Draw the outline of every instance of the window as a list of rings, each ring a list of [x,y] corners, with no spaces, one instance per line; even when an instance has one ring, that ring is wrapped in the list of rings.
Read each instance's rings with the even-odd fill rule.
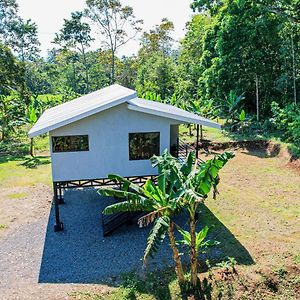
[[[85,151],[89,151],[89,144],[88,135],[78,135],[74,136],[62,136],[52,137],[52,151],[55,152],[66,152]]]
[[[158,132],[149,132],[147,133],[129,133],[129,159],[132,160],[138,160],[149,159],[154,155],[159,155],[160,151],[160,133]]]

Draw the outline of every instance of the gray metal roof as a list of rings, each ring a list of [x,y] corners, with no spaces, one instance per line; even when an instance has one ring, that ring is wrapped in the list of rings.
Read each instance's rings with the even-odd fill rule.
[[[128,108],[132,110],[151,114],[156,115],[167,118],[173,119],[184,123],[193,124],[197,124],[205,126],[214,128],[221,129],[221,125],[215,122],[200,116],[196,114],[192,113],[171,105],[143,99],[137,98],[128,101]]]
[[[135,91],[116,84],[110,86],[83,96],[46,110],[31,129],[28,134],[30,138],[34,137],[69,124],[110,108],[123,103],[128,103],[128,109],[156,115],[163,117],[170,118],[185,123],[192,123],[220,129],[221,127],[219,124],[210,120],[170,105],[152,101],[137,98],[137,95]]]

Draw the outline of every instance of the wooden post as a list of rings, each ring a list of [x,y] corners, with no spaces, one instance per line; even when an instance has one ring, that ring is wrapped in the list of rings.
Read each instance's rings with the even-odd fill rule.
[[[197,129],[197,133],[196,148],[196,157],[198,160],[199,145],[199,125],[198,123],[196,129]]]

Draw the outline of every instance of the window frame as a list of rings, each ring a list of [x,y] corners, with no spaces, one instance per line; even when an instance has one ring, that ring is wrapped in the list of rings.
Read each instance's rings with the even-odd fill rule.
[[[148,160],[154,155],[161,155],[160,154],[160,136],[161,136],[159,131],[154,131],[156,132],[132,132],[128,133],[128,146],[129,154],[128,152],[129,158],[129,160],[132,161],[144,160]],[[156,153],[150,154],[152,155],[148,158],[131,158],[130,152],[131,154],[130,143],[130,135],[132,135],[133,134],[158,134],[158,149],[157,154]]]
[[[55,136],[51,136],[51,146],[52,153],[62,153],[79,152],[86,152],[90,151],[89,136],[88,134],[80,134],[76,135],[69,135]],[[87,139],[87,150],[74,150],[56,151],[54,149],[54,139],[57,138],[69,138],[71,137],[86,137]]]

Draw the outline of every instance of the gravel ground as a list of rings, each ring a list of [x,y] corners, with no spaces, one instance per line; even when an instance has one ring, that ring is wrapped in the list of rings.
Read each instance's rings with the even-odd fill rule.
[[[112,200],[108,198],[100,198],[98,194],[93,190],[88,190],[82,191],[79,190],[70,192],[66,196],[66,204],[60,206],[61,210],[61,217],[65,225],[65,230],[56,234],[53,230],[53,223],[54,217],[50,216],[49,224],[46,235],[44,248],[39,276],[39,282],[44,283],[96,283],[111,276],[116,276],[122,273],[140,269],[142,264],[141,259],[144,250],[149,229],[147,228],[140,229],[135,222],[133,225],[125,225],[113,232],[110,236],[103,238],[100,213]],[[171,262],[171,252],[167,244],[167,242],[160,249],[161,253],[157,257],[162,257],[162,261],[154,260],[149,264],[154,267],[163,263]]]
[[[101,212],[107,205],[111,203],[112,199],[100,197],[93,189],[67,191],[65,195],[65,204],[60,206],[61,219],[64,223],[64,232],[54,232],[54,208],[49,202],[48,196],[43,198],[43,194],[38,192],[39,197],[30,198],[26,210],[43,203],[35,213],[35,217],[26,218],[24,222],[14,226],[0,240],[0,300],[21,299],[73,299],[69,294],[79,290],[100,291],[106,291],[117,285],[119,275],[132,271],[141,274],[148,270],[152,270],[167,266],[173,266],[172,255],[166,239],[154,259],[149,258],[146,269],[143,268],[142,258],[150,228],[138,228],[136,221],[131,225],[123,225],[109,236],[104,238],[102,233]],[[216,256],[221,254],[216,248],[211,255]],[[184,226],[180,220],[187,220],[179,217],[176,222]],[[46,212],[50,210],[49,218]]]
[[[10,231],[6,236],[1,238],[0,249],[0,299],[69,299],[68,293],[87,286],[90,290],[98,284],[104,281],[110,283],[112,287],[117,275],[131,271],[142,272],[142,258],[149,229],[139,229],[136,224],[123,226],[114,232],[111,236],[103,238],[100,213],[110,200],[99,197],[95,190],[77,190],[66,192],[65,197],[66,204],[60,206],[61,217],[65,227],[65,231],[57,233],[53,232],[54,218],[53,206],[50,212],[49,219],[43,214],[39,215],[34,219]],[[162,246],[159,253],[154,260],[150,259],[147,268],[156,268],[163,265],[172,264],[171,252],[166,241]],[[42,201],[40,198],[34,201]]]

